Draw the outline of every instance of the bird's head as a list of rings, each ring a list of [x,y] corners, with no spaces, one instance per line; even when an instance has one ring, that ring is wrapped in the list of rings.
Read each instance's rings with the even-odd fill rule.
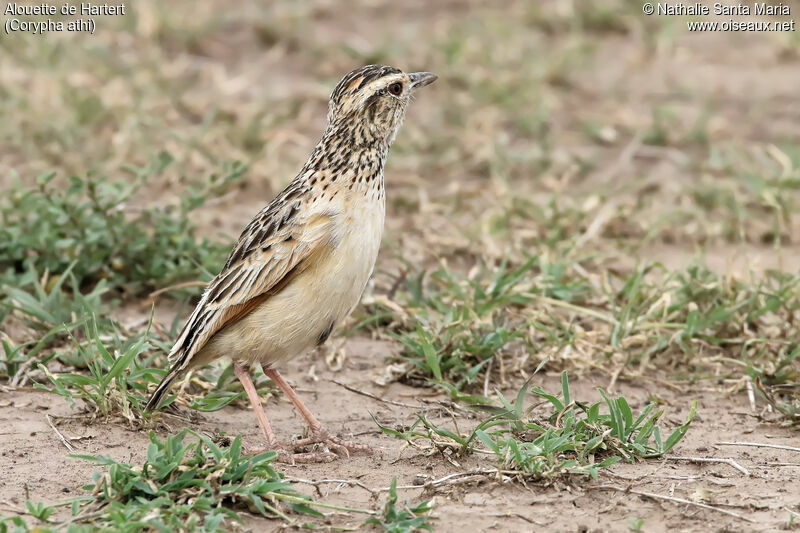
[[[369,65],[348,73],[337,85],[330,97],[328,117],[329,128],[342,132],[344,130],[354,133],[358,142],[384,141],[391,144],[403,120],[407,104],[418,89],[435,81],[438,77],[430,72],[407,73],[391,66]]]

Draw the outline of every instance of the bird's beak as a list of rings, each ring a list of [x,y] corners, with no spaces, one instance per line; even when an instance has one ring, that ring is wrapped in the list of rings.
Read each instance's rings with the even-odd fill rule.
[[[411,88],[414,89],[428,85],[434,82],[439,76],[429,72],[418,72],[409,74],[411,82]]]

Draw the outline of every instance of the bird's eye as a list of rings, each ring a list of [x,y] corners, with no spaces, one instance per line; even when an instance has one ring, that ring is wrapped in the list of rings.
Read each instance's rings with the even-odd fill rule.
[[[389,92],[393,95],[398,96],[402,93],[402,88],[403,90],[402,84],[398,82],[395,82],[388,87]]]

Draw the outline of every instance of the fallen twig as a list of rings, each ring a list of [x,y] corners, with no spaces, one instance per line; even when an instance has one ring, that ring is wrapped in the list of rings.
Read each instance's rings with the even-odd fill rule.
[[[61,441],[68,450],[69,452],[74,453],[75,449],[71,446],[67,440],[60,431],[56,428],[51,419],[49,414],[46,414],[45,416],[48,423],[52,429],[56,434]]]
[[[435,488],[444,485],[453,485],[467,482],[472,480],[477,477],[485,477],[488,475],[496,475],[504,472],[497,469],[482,470],[467,472],[459,472],[451,474],[435,480],[430,481],[417,485],[396,486],[397,489],[416,489]],[[382,487],[384,488],[374,489],[375,492],[388,492],[391,487]]]
[[[714,511],[731,516],[750,523],[756,522],[749,518],[728,510],[706,504],[680,498],[651,493],[628,488],[619,487],[611,485],[600,485],[598,486],[589,486],[588,489],[607,490],[612,490],[620,492],[633,494],[649,498],[693,506]]]
[[[410,269],[404,269],[404,271],[400,273],[400,275],[396,277],[386,296],[387,296],[388,300],[393,300],[395,295],[397,291],[400,287],[407,277]]]
[[[600,472],[602,474],[610,476],[619,479],[631,482],[637,482],[648,477],[656,475],[661,467],[661,464],[657,469],[644,475],[633,477],[619,474],[607,469]],[[678,480],[682,481],[699,479],[703,477],[702,475],[667,475],[664,474],[656,476],[660,479]]]
[[[469,481],[476,477],[485,477],[488,475],[494,475],[506,472],[495,469],[484,470],[468,472],[460,472],[448,475],[438,479],[418,484],[397,486],[396,489],[422,489],[462,483]],[[312,485],[316,487],[321,484],[330,484],[335,483],[341,485],[357,486],[373,494],[377,493],[390,491],[392,487],[386,487],[373,489],[367,486],[360,481],[356,480],[336,479],[311,480],[291,477],[287,477],[285,481]]]
[[[699,463],[720,463],[727,464],[749,477],[750,475],[749,471],[740,465],[734,460],[730,458],[719,458],[699,457],[669,456],[664,459],[676,461],[683,461]]]
[[[31,357],[21,364],[9,384],[12,389],[18,388],[24,386],[27,382],[29,378],[28,372],[33,365],[39,363],[40,359],[37,357]]]
[[[486,371],[484,380],[483,389],[483,393],[484,397],[489,397],[489,384],[492,367],[494,361],[494,357],[489,359]]]
[[[376,492],[361,482],[357,480],[328,479],[318,480],[317,481],[299,478],[290,477],[286,477],[285,481],[311,485],[317,487],[321,484],[330,484],[335,483],[339,485],[357,486],[373,494]]]
[[[755,412],[757,410],[752,382],[749,376],[745,376],[745,386],[747,393],[751,411]]]
[[[725,441],[715,443],[715,445],[722,446],[742,446],[759,447],[779,449],[800,452],[800,447],[796,447],[792,446],[764,443],[747,442]]]
[[[28,514],[26,513],[28,512],[21,508],[14,506],[12,503],[5,500],[1,500],[3,501],[0,501],[0,506],[4,507],[8,510],[14,513],[19,514]]]
[[[459,411],[469,411],[469,409],[449,400],[423,398],[418,399],[421,403],[430,404],[437,404],[438,408],[443,409],[453,409]]]
[[[546,526],[548,523],[538,522],[519,513],[514,513],[508,512],[510,513],[496,513],[491,516],[502,518],[511,518],[515,517],[520,519],[526,522],[540,526]]]
[[[408,408],[417,409],[421,406],[408,404],[401,402],[381,398],[371,393],[361,390],[339,381],[335,379],[330,379],[330,381],[346,389],[351,392],[368,397],[377,401],[397,406],[399,406]]]

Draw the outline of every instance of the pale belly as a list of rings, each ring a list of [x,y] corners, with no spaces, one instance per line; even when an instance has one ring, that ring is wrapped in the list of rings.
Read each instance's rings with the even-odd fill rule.
[[[357,214],[357,220],[342,220],[337,246],[317,264],[300,274],[289,284],[236,323],[229,326],[215,335],[201,352],[199,359],[208,360],[217,357],[226,357],[251,363],[257,362],[275,365],[302,354],[325,339],[332,329],[348,315],[358,303],[372,273],[379,249],[383,224],[383,205],[377,205]]]

